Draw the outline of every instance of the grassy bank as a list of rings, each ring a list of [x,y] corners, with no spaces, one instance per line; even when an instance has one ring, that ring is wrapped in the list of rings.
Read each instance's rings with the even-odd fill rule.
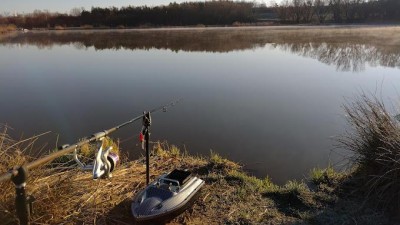
[[[326,170],[314,169],[310,178],[314,182],[308,185],[302,181],[290,181],[283,186],[278,186],[272,183],[268,178],[262,179],[250,176],[243,171],[240,165],[221,157],[215,153],[206,158],[195,157],[182,153],[177,147],[164,144],[155,144],[153,150],[153,155],[151,159],[151,169],[153,178],[176,167],[189,169],[206,181],[200,197],[191,208],[168,224],[290,224],[303,223],[326,224],[351,224],[355,221],[361,224],[375,224],[380,221],[384,224],[387,220],[383,213],[369,207],[359,207],[363,200],[354,196],[350,197],[345,194],[349,191],[344,189],[343,182],[349,176],[337,173],[330,168]],[[27,186],[29,193],[36,197],[34,205],[33,224],[131,224],[132,218],[130,214],[130,202],[136,192],[145,187],[145,168],[143,158],[132,162],[125,161],[113,174],[112,179],[93,181],[90,173],[71,168],[66,170],[65,167],[47,167],[32,172]],[[16,164],[20,164],[29,158],[20,152],[26,147],[17,144],[3,134],[2,140],[1,171],[5,171]],[[10,181],[2,185],[0,209],[0,220],[5,224],[16,224],[14,204],[14,188]]]
[[[14,25],[0,25],[0,34],[4,34],[9,32],[14,31],[16,30],[16,26]]]
[[[399,198],[398,160],[400,155],[400,140],[399,123],[396,118],[386,111],[385,106],[377,99],[362,96],[354,102],[344,107],[353,130],[340,139],[340,143],[353,153],[350,159],[353,164],[351,171],[337,172],[331,167],[323,169],[312,169],[307,179],[299,181],[293,180],[281,186],[276,185],[268,178],[260,179],[247,174],[240,165],[222,157],[212,151],[208,157],[192,156],[167,143],[153,143],[151,162],[152,179],[175,168],[189,169],[206,182],[198,199],[190,209],[167,224],[398,224]],[[90,172],[84,172],[76,168],[68,156],[51,165],[31,171],[27,188],[29,193],[35,196],[33,224],[132,224],[132,217],[130,213],[130,204],[133,197],[137,192],[145,187],[145,163],[143,158],[133,161],[123,159],[121,164],[110,179],[93,181]],[[13,166],[34,159],[24,154],[33,147],[33,142],[17,142],[8,137],[6,129],[0,135],[0,171],[4,172]],[[0,195],[0,221],[4,224],[16,224],[14,204],[14,187],[11,182],[2,183]],[[83,154],[90,157],[93,152],[89,146],[85,146]],[[109,145],[117,146],[108,140]]]

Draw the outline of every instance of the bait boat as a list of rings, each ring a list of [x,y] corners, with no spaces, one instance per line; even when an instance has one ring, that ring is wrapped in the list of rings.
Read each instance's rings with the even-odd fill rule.
[[[204,185],[204,181],[194,176],[191,176],[191,172],[183,170],[174,169],[171,173],[162,175],[157,179],[151,183],[142,191],[137,194],[131,205],[131,209],[135,222],[144,222],[165,221],[178,215],[190,206],[198,196],[200,188]]]

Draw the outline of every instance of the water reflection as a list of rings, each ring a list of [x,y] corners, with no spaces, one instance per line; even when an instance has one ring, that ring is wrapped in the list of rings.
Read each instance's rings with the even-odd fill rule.
[[[365,66],[367,63],[371,66],[380,66],[400,68],[400,48],[396,49],[386,49],[388,46],[378,46],[365,44],[347,43],[341,43],[337,44],[333,43],[287,43],[283,44],[278,44],[273,46],[277,48],[307,57],[313,58],[323,63],[336,66],[337,70],[344,71],[350,71],[357,72],[365,70]]]
[[[112,49],[116,50],[123,49],[139,50],[162,49],[168,49],[175,52],[183,51],[192,52],[217,52],[221,53],[260,48],[269,44],[273,47],[306,57],[312,58],[326,64],[336,66],[337,70],[358,72],[364,70],[366,65],[392,67],[400,68],[400,33],[398,28],[386,29],[381,28],[335,29],[320,29],[257,28],[213,28],[209,29],[169,29],[147,30],[102,31],[75,31],[33,32],[2,37],[0,43],[4,45],[34,45],[40,48],[51,48],[56,45],[72,45],[79,50],[93,47],[97,50]]]

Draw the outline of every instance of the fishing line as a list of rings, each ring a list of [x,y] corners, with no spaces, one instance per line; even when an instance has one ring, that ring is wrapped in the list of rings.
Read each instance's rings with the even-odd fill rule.
[[[99,140],[99,139],[109,135],[111,133],[144,117],[146,115],[142,114],[126,122],[114,127],[104,131],[96,133],[85,139],[79,142],[64,148],[59,151],[55,152],[51,154],[36,160],[26,164],[23,169],[27,171],[32,169],[46,164],[61,156],[71,153],[77,148],[81,147],[85,144],[91,143]],[[20,167],[15,167],[9,171],[0,175],[0,182],[9,180],[13,177],[19,176],[18,175]],[[161,111],[166,112],[168,108],[172,107],[182,100],[180,98],[169,103],[155,108],[147,112],[154,113]]]

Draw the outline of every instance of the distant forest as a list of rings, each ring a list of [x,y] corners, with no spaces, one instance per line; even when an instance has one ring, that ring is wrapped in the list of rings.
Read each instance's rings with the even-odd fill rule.
[[[280,5],[276,5],[275,10],[281,22],[298,23],[341,23],[384,22],[400,22],[400,0],[287,0]]]
[[[286,0],[281,4],[268,7],[262,4],[257,4],[253,2],[218,0],[214,1],[175,3],[163,6],[150,7],[146,6],[135,7],[131,6],[119,8],[114,7],[106,8],[93,7],[90,11],[80,8],[73,8],[69,14],[54,13],[37,10],[30,14],[6,16],[0,16],[0,24],[12,24],[22,28],[42,28],[61,29],[74,27],[79,28],[114,28],[137,27],[184,26],[234,25],[276,23],[299,24],[350,23],[383,22],[400,22],[400,0]]]

